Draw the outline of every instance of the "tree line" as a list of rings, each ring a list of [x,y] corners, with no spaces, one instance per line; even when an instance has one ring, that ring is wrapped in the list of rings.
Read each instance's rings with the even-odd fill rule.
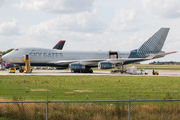
[[[4,55],[12,51],[13,49],[14,51],[14,48],[10,48],[12,49],[8,49],[7,51],[0,51],[0,54],[3,55]]]
[[[153,64],[162,65],[180,65],[180,62],[172,61],[167,61],[163,62],[157,61],[152,61],[154,62],[150,62],[149,64]]]

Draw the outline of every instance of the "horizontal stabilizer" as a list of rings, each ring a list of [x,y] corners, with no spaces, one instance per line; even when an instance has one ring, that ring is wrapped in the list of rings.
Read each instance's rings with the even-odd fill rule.
[[[146,60],[147,58],[154,57],[151,59],[160,58],[170,54],[177,53],[179,51],[172,51],[174,52],[162,53],[155,54],[149,55],[148,54]]]

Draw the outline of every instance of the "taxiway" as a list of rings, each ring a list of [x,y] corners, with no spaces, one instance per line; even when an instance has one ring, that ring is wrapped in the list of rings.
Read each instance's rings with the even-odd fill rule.
[[[5,71],[0,71],[0,75],[104,75],[119,76],[133,76],[129,74],[114,73],[116,74],[109,73],[111,72],[109,71],[94,71],[94,73],[71,73],[70,71],[66,70],[33,70],[33,72],[31,73],[19,73],[19,71],[16,71],[16,73],[9,73],[9,71],[7,70],[3,70]],[[180,76],[180,71],[176,70],[159,70],[159,76]],[[156,75],[152,75],[152,70],[146,70],[148,71],[148,75],[140,75],[143,76],[154,76]],[[139,75],[133,75],[136,76],[141,76]]]

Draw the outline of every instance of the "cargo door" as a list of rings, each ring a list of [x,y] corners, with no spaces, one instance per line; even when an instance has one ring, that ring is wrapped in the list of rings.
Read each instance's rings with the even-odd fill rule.
[[[118,59],[118,53],[115,51],[116,52],[112,51],[109,51],[109,59]]]

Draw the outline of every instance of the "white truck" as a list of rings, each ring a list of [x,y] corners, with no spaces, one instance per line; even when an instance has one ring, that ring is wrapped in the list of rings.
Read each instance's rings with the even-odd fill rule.
[[[139,70],[141,71],[137,71],[137,67],[136,66],[132,66],[130,67],[126,67],[126,69],[127,71],[125,72],[133,75],[144,75],[142,74],[146,75],[149,73],[144,69]]]

